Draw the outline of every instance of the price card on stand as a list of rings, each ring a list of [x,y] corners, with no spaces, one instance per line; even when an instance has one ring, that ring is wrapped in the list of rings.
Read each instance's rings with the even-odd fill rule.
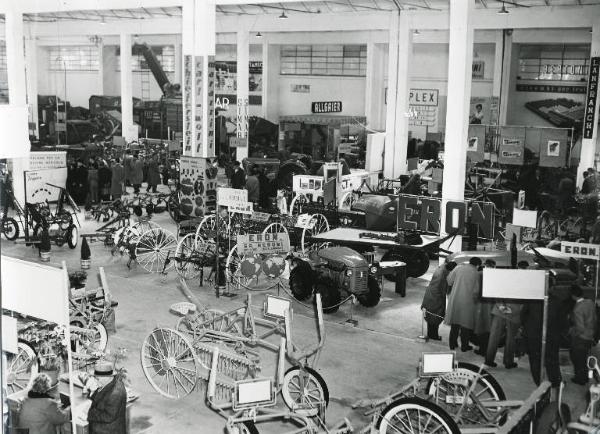
[[[231,213],[238,213],[242,214],[251,215],[253,214],[253,203],[251,202],[240,202],[240,203],[228,205],[228,211]]]
[[[220,206],[235,206],[242,205],[248,203],[248,194],[247,190],[241,189],[225,188],[221,187],[217,189],[217,201]]]
[[[312,230],[314,227],[316,223],[316,221],[311,214],[303,214],[299,215],[296,222],[295,227],[299,228]]]

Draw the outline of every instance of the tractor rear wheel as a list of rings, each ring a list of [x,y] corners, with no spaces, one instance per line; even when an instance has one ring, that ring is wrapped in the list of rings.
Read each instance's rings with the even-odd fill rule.
[[[381,297],[381,288],[377,279],[373,276],[368,276],[368,289],[367,293],[355,296],[360,304],[366,307],[372,307],[376,306],[379,302]]]
[[[300,259],[294,258],[293,261],[297,261],[295,268],[290,273],[289,284],[292,294],[297,300],[302,301],[307,300],[312,294],[312,276],[313,270],[309,263]]]
[[[381,261],[401,261],[406,263],[406,273],[407,277],[419,278],[427,272],[430,263],[428,254],[424,251],[420,250],[390,250],[382,256]],[[396,281],[396,273],[383,276],[390,281]]]
[[[341,300],[341,295],[340,290],[336,287],[334,282],[330,279],[321,279],[315,286],[315,293],[321,294],[322,305],[324,313],[334,313],[338,311]],[[315,299],[312,300],[316,303]]]

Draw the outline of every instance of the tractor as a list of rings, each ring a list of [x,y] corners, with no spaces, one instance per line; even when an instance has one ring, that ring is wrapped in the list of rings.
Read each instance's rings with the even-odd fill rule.
[[[300,301],[305,301],[318,292],[321,296],[324,313],[335,313],[342,302],[342,295],[354,295],[360,304],[366,307],[373,307],[378,304],[381,296],[381,287],[379,282],[380,268],[377,263],[369,263],[363,255],[348,247],[327,247],[317,251],[312,260],[307,260],[292,256],[288,257],[291,271],[289,281],[290,289],[294,297]]]

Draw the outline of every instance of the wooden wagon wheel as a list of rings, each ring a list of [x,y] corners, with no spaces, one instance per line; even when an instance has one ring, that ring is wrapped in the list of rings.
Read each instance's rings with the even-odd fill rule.
[[[105,327],[101,324],[96,324],[84,331],[72,331],[71,336],[71,342],[74,359],[78,360],[82,359],[85,360],[91,357],[96,353],[101,353],[105,351],[108,343],[108,335]],[[71,322],[71,325],[79,327],[81,326],[75,322]]]
[[[216,237],[216,216],[213,214],[209,215],[206,215],[201,221],[196,231],[195,236],[196,244],[200,239],[209,240],[214,240]]]
[[[195,355],[192,345],[182,333],[168,328],[155,328],[142,344],[141,357],[142,368],[146,377],[154,389],[162,395],[172,399],[178,399],[190,394],[194,388],[199,378],[199,363]]]
[[[135,248],[135,257],[137,261],[143,268],[152,273],[164,271],[165,266],[165,262],[170,252],[175,251],[177,245],[175,236],[171,233],[161,228],[156,228],[145,232],[138,241]],[[174,265],[172,261],[166,267],[167,270]]]
[[[85,293],[81,295],[77,294],[77,290],[71,290],[72,294],[69,300],[69,309],[70,321],[79,323],[82,327],[102,323],[106,317],[110,303],[104,288],[99,287],[94,294]],[[85,291],[84,287],[81,291]]]
[[[7,353],[7,368],[6,372],[7,390],[8,395],[29,388],[33,380],[39,371],[39,363],[36,353],[30,345],[24,342],[19,341],[17,354]]]
[[[289,210],[289,215],[294,216],[300,215],[305,205],[309,203],[309,201],[306,195],[302,193],[297,193],[292,200]]]
[[[306,227],[302,230],[301,241],[301,250],[304,255],[308,255],[321,249],[329,244],[325,242],[320,242],[312,240],[313,236],[329,231],[329,225],[326,217],[322,214],[313,214],[310,219],[311,227]]]
[[[274,223],[269,224],[262,232],[263,235],[270,234],[285,234],[289,239],[289,234],[288,230],[282,223],[278,222],[274,222]]]

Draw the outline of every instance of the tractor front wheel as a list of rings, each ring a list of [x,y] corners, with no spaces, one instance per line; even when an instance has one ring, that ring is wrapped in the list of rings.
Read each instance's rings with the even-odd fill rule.
[[[360,304],[366,307],[372,307],[376,306],[379,302],[381,297],[381,288],[377,280],[374,276],[368,276],[368,289],[367,293],[355,296]]]

